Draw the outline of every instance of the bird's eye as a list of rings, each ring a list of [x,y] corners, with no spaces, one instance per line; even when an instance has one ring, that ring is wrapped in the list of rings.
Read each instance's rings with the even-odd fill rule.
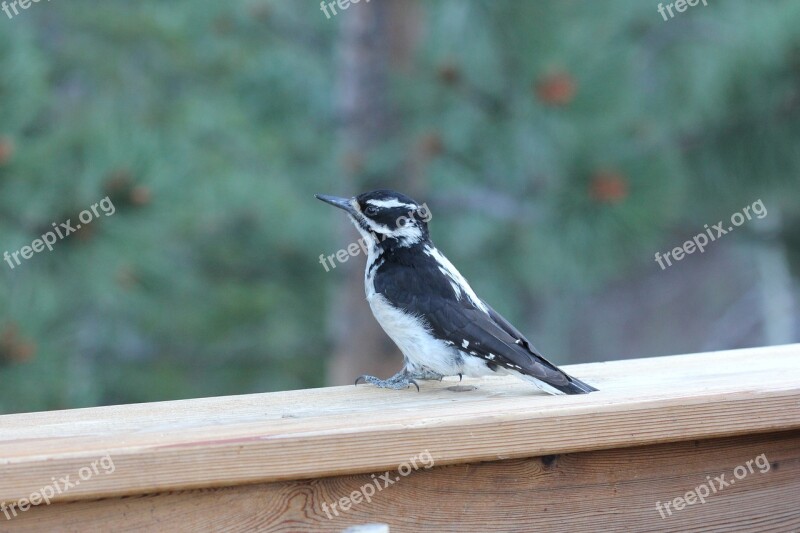
[[[374,216],[378,214],[378,210],[376,207],[372,206],[368,206],[364,211],[366,215],[370,216]]]

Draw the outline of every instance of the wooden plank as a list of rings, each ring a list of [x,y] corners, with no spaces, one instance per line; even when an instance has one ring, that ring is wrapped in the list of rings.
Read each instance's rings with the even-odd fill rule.
[[[55,477],[73,475],[108,453],[114,465],[114,474],[99,473],[52,499],[58,501],[307,478],[387,470],[427,448],[438,465],[456,464],[795,429],[800,428],[800,345],[569,366],[568,371],[600,388],[601,392],[579,396],[546,396],[514,378],[490,378],[463,382],[423,383],[422,392],[378,390],[367,386],[334,388],[4,416],[0,417],[0,501],[12,502],[44,487]]]
[[[332,503],[375,482],[368,474],[149,495],[63,503],[34,508],[9,521],[0,521],[0,531],[241,531],[294,532],[303,531],[338,532],[351,525],[375,522],[389,523],[392,532],[416,531],[555,532],[636,531],[685,532],[800,532],[800,431],[667,444],[554,456],[418,469],[336,516],[330,509]],[[658,511],[655,502],[666,503],[710,481],[717,491],[680,510]],[[751,460],[753,471],[736,480],[735,470]],[[716,477],[724,474],[724,483],[735,482],[719,490]]]

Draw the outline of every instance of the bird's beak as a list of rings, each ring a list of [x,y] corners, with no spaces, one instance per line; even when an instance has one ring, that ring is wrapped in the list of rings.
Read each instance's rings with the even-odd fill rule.
[[[315,197],[320,200],[334,206],[344,210],[349,213],[353,213],[354,209],[351,203],[351,199],[333,196],[316,194]]]

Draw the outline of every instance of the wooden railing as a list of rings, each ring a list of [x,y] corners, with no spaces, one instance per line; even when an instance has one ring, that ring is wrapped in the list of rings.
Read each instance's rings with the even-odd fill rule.
[[[213,531],[340,531],[355,524],[384,523],[393,531],[800,531],[800,345],[567,366],[569,372],[601,389],[597,394],[550,397],[511,377],[424,382],[421,390],[388,391],[362,385],[274,393],[0,416],[0,519],[0,531]]]

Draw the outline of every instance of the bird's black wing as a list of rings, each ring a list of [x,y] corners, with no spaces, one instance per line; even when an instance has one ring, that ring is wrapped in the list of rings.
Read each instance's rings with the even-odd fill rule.
[[[538,349],[535,348],[531,342],[506,319],[484,301],[482,301],[488,310],[489,315],[494,322],[509,335],[514,338],[516,343],[523,346],[525,348],[533,355],[539,358],[545,363],[556,369],[557,367],[545,358]]]
[[[536,378],[558,389],[570,388],[574,380],[541,356],[533,352],[529,342],[506,320],[492,309],[487,313],[480,309],[464,295],[458,299],[447,278],[442,276],[435,265],[418,265],[413,266],[388,265],[391,272],[384,271],[376,276],[375,289],[394,305],[425,320],[431,332],[435,337],[449,342],[462,351],[486,360],[488,364],[516,371]]]
[[[555,387],[568,386],[570,381],[566,374],[543,358],[529,350],[526,342],[511,335],[489,315],[473,305],[465,306],[450,302],[443,302],[438,309],[427,316],[429,324],[435,336],[452,340],[456,343],[456,347],[467,353],[480,357],[489,363],[534,377]]]
[[[568,384],[564,385],[559,383],[558,384],[542,379],[565,393],[571,394],[586,393],[596,391],[597,389],[565,373],[555,365],[548,360],[530,343],[526,337],[507,320],[490,306],[482,301],[483,305],[487,308],[489,316],[501,329],[515,340],[515,345],[522,346],[534,359],[537,363],[547,367],[552,370],[557,372],[568,380]]]

